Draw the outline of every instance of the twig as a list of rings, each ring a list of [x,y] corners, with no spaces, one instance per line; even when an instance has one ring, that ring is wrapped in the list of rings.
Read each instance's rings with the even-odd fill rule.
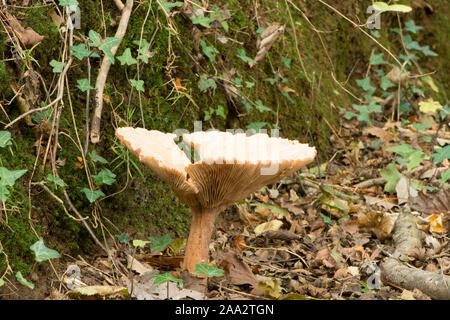
[[[100,127],[101,117],[103,105],[103,94],[106,81],[109,70],[111,66],[111,62],[109,57],[106,54],[103,58],[101,66],[97,77],[95,89],[95,107],[91,125],[92,125],[90,138],[92,143],[98,143],[100,139]],[[127,0],[125,6],[122,11],[122,14],[117,31],[116,30],[115,38],[119,38],[120,42],[115,46],[111,50],[112,55],[114,56],[117,50],[120,45],[120,43],[126,32],[133,5],[134,0]]]

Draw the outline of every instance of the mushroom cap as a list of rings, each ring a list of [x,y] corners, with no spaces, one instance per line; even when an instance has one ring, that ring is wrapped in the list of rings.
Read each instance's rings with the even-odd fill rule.
[[[170,184],[179,198],[194,210],[214,208],[222,209],[245,198],[253,192],[268,184],[275,182],[313,161],[316,155],[316,150],[306,144],[302,144],[295,140],[270,137],[266,134],[256,134],[249,137],[242,133],[236,134],[214,131],[192,133],[183,135],[183,141],[189,146],[193,147],[199,156],[199,160],[192,163],[186,155],[174,142],[175,134],[167,134],[154,130],[149,131],[144,128],[127,128],[116,129],[116,135],[125,146],[129,149],[146,165],[154,171],[165,181]]]

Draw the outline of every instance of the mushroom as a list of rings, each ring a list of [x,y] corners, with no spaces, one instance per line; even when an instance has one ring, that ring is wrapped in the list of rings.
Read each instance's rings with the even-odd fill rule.
[[[124,127],[116,129],[116,135],[124,145],[136,155],[140,161],[150,168],[162,179],[170,184],[175,193],[181,201],[188,205],[192,212],[192,221],[182,266],[183,270],[188,270],[190,274],[195,270],[196,264],[207,264],[209,256],[209,245],[217,215],[223,210],[234,203],[246,198],[250,194],[266,185],[277,181],[313,161],[316,155],[316,150],[295,140],[270,137],[266,134],[256,134],[249,136],[243,133],[234,134],[227,132],[212,131],[183,134],[183,141],[197,152],[200,159],[192,164],[186,155],[177,145],[174,140],[177,136],[173,134],[139,128]]]

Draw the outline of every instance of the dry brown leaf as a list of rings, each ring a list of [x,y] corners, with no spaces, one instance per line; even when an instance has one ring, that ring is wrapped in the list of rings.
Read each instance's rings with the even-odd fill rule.
[[[237,285],[243,285],[247,284],[257,288],[258,283],[256,279],[248,265],[241,259],[239,257],[236,253],[232,252],[226,252],[228,253],[221,254],[218,260],[220,261],[219,264],[221,268],[225,271],[225,276],[232,284]]]
[[[279,230],[283,224],[284,223],[280,220],[275,219],[268,222],[263,223],[254,228],[254,232],[256,236],[258,236],[264,232],[266,231],[273,230]]]
[[[275,22],[265,29],[260,36],[260,39],[258,40],[257,47],[258,51],[256,57],[253,59],[257,62],[261,61],[274,43],[283,33],[285,29],[284,25],[280,25],[280,24]],[[250,66],[254,65],[250,63]]]
[[[385,141],[389,141],[393,139],[393,135],[384,128],[372,127],[369,128],[364,130],[363,133],[365,134],[369,134],[380,138],[384,140]]]
[[[31,28],[29,27],[25,29],[17,19],[13,16],[7,12],[5,12],[5,14],[8,20],[10,26],[14,32],[21,43],[23,44],[25,48],[29,49],[44,39],[44,37],[40,35]]]
[[[335,266],[335,261],[331,256],[328,247],[324,247],[318,251],[314,260],[314,261],[318,266],[323,265],[324,265],[329,268],[334,268]]]
[[[433,214],[425,218],[429,223],[430,225],[429,229],[431,232],[442,233],[444,232],[443,224],[442,219],[442,215],[440,214]]]
[[[382,241],[390,237],[392,231],[393,225],[390,218],[382,212],[374,211],[370,211],[364,214],[359,217],[357,221],[358,227],[364,232],[369,232],[375,235],[378,239]]]
[[[262,290],[263,291],[266,298],[277,299],[281,296],[281,293],[279,285],[277,279],[271,279],[273,280],[261,281],[258,284],[258,288]]]

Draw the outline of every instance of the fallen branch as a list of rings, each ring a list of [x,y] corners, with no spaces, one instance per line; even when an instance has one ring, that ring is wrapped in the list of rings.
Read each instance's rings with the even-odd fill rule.
[[[450,300],[450,277],[442,274],[411,268],[401,262],[409,259],[406,254],[412,250],[417,250],[422,248],[422,242],[424,235],[422,231],[417,228],[417,218],[410,213],[402,213],[398,218],[394,225],[393,238],[395,246],[395,253],[381,265],[382,273],[385,279],[390,282],[403,288],[410,290],[418,289],[433,299],[446,300]]]
[[[97,78],[95,88],[95,104],[94,111],[92,119],[90,137],[92,143],[98,143],[100,139],[100,127],[101,117],[103,105],[103,94],[106,81],[109,70],[111,66],[111,62],[109,57],[105,55],[102,61]],[[127,0],[124,8],[123,8],[121,17],[118,28],[114,37],[122,40],[126,32],[133,5],[134,0]],[[111,52],[114,57],[117,50],[120,45],[121,40],[117,45],[111,48]]]

